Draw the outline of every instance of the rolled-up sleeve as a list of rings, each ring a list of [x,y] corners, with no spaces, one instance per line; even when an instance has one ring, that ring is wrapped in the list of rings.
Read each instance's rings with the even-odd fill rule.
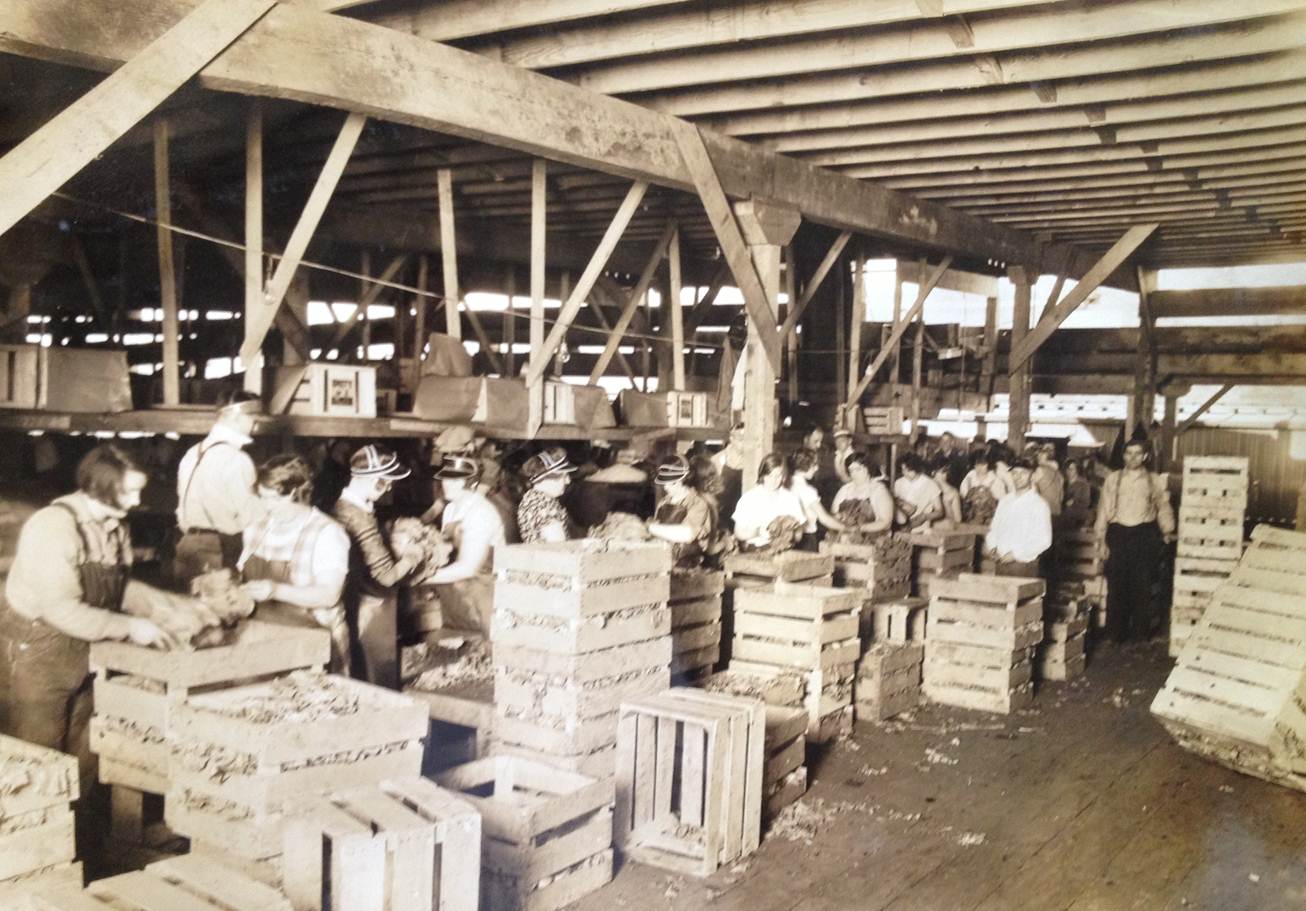
[[[6,584],[6,596],[16,612],[29,619],[39,619],[69,636],[86,641],[126,638],[131,619],[112,611],[84,603],[79,564],[81,550],[75,521],[63,509],[48,507],[33,514],[21,530],[14,560]]]

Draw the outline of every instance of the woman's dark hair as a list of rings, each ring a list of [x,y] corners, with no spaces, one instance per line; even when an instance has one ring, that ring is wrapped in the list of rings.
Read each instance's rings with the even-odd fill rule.
[[[951,460],[946,456],[942,454],[937,454],[929,463],[929,474],[933,475],[941,472],[949,472],[951,468]]]
[[[778,468],[782,470],[782,486],[788,486],[790,478],[790,468],[786,457],[778,452],[771,452],[761,460],[758,470],[758,480],[764,478]]]
[[[280,496],[294,496],[297,501],[305,501],[312,481],[312,473],[307,463],[302,457],[292,454],[279,454],[268,459],[258,468],[257,479],[258,485],[274,491]]]
[[[137,463],[123,450],[113,444],[101,444],[89,451],[80,461],[76,470],[76,481],[78,489],[93,499],[113,508],[118,508],[125,475],[130,471],[143,472]]]
[[[719,494],[723,487],[719,470],[710,455],[699,453],[689,458],[690,473],[685,480],[685,485],[702,493]]]
[[[910,470],[918,474],[923,474],[926,470],[926,465],[925,460],[915,453],[909,452],[899,457],[898,464],[900,470]]]
[[[843,461],[845,469],[850,469],[852,465],[859,464],[866,468],[873,477],[879,474],[879,466],[867,453],[857,450],[853,450],[844,456]]]
[[[995,466],[995,457],[992,450],[986,449],[972,453],[969,462],[972,468],[980,464],[984,464],[989,470],[993,470]]]
[[[803,449],[795,453],[792,458],[792,471],[796,473],[802,473],[814,468],[819,464],[819,460],[815,452]]]

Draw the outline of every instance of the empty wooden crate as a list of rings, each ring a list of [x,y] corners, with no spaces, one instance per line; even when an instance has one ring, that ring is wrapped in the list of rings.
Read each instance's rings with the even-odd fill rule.
[[[74,757],[12,737],[0,735],[0,905],[26,891],[40,891],[58,884],[81,885],[81,864],[75,862],[74,817],[71,805],[78,797],[79,765]]]

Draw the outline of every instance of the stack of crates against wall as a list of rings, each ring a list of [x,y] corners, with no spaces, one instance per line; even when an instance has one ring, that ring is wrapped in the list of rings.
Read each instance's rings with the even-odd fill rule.
[[[183,855],[151,864],[144,869],[95,881],[83,890],[79,887],[57,888],[41,894],[38,901],[29,907],[34,911],[120,911],[146,909],[233,911],[298,911],[277,889],[196,855]]]
[[[1049,602],[1061,605],[1081,604],[1096,617],[1095,626],[1105,626],[1107,585],[1105,573],[1106,552],[1104,544],[1098,541],[1095,530],[1090,527],[1054,528],[1054,564],[1052,586],[1048,598]]]
[[[1033,695],[1032,664],[1035,648],[1043,639],[1043,598],[1045,590],[1044,581],[963,573],[955,580],[938,580],[930,602],[923,672],[923,694],[930,702],[1004,714],[1030,705]]]
[[[935,583],[942,579],[955,579],[959,574],[972,572],[976,563],[976,546],[977,536],[972,532],[963,532],[941,529],[929,529],[910,532],[908,539],[913,546],[912,565],[913,595],[928,598],[932,597]]]
[[[722,623],[722,599],[725,583],[724,572],[701,569],[676,569],[670,576],[670,602],[673,652],[671,666],[672,680],[678,682],[697,680],[711,671],[721,659]]]
[[[702,681],[701,687],[706,691],[762,700],[766,705],[765,762],[763,772],[763,820],[772,820],[787,806],[802,797],[808,786],[806,755],[808,713],[804,703],[806,686],[803,676],[796,672],[764,665],[735,662],[725,671],[714,674]]]
[[[298,797],[289,810],[283,833],[283,891],[298,911],[479,911],[482,836],[480,814],[468,801],[424,778],[405,778],[335,792],[328,796]]]
[[[678,687],[661,694],[622,704],[617,765],[615,843],[626,858],[688,875],[706,876],[753,853],[760,843],[765,747],[766,707],[763,701]]]
[[[574,902],[610,881],[613,873],[613,821],[614,783],[611,777],[600,780],[519,757],[501,755],[456,767],[436,776],[440,786],[459,793],[481,814],[482,843],[481,862],[481,907],[495,911],[554,911]]]
[[[66,885],[80,888],[82,880],[81,863],[75,862],[74,819],[71,803],[79,796],[78,764],[75,757],[0,734],[0,907],[9,907],[25,892],[39,893],[53,887]]]
[[[834,581],[836,586],[863,589],[868,600],[877,601],[901,597],[909,594],[911,584],[912,546],[905,535],[885,533],[870,543],[860,544],[825,541],[820,546],[821,553],[834,557]]]
[[[1089,621],[1090,603],[1080,601],[1060,602],[1049,599],[1045,602],[1044,619],[1045,640],[1037,647],[1035,659],[1035,673],[1039,680],[1063,681],[1073,679],[1083,673],[1086,659],[1085,642]]]
[[[735,592],[732,660],[798,670],[805,680],[805,703],[809,716],[808,741],[820,744],[851,733],[853,679],[860,652],[859,619],[863,598],[858,591],[778,581],[773,589],[740,589]]]
[[[271,681],[191,696],[169,710],[170,765],[164,818],[173,831],[191,838],[192,850],[210,855],[264,882],[279,882],[285,804],[292,798],[420,774],[428,717],[425,705],[398,693],[340,676],[303,670]]]
[[[671,612],[668,606],[671,551],[668,545],[584,540],[552,544],[529,544],[497,548],[495,554],[496,589],[492,633],[495,674],[495,752],[539,760],[604,780],[614,773],[618,709],[623,701],[668,688],[672,655]]]
[[[1189,634],[1200,620],[1216,587],[1232,573],[1242,555],[1243,533],[1249,486],[1249,460],[1245,457],[1186,456],[1183,465],[1183,484],[1178,517],[1178,535],[1170,626],[1170,655],[1177,656]]]
[[[170,749],[167,742],[170,710],[195,691],[211,692],[246,681],[327,665],[330,655],[330,635],[324,630],[296,628],[250,620],[240,623],[235,638],[224,645],[194,650],[162,651],[109,640],[91,644],[88,661],[93,672],[94,713],[90,726],[90,747],[98,756],[98,780],[112,787],[115,836],[139,842],[145,822],[145,794],[162,795],[168,790]]]

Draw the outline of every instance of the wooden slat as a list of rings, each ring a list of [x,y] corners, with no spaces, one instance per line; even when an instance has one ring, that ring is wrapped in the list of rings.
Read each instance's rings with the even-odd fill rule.
[[[281,259],[271,279],[258,309],[252,313],[246,312],[246,336],[241,351],[242,360],[248,364],[252,362],[284,298],[286,292],[349,159],[366,122],[366,117],[361,114],[348,114],[287,243]]]
[[[603,349],[590,374],[589,385],[597,385],[599,378],[605,373],[625,334],[640,302],[646,294],[658,267],[666,254],[668,246],[676,232],[676,224],[668,223],[665,227],[661,236],[656,243],[634,287],[630,290],[617,322],[611,331]]]
[[[160,282],[160,301],[163,311],[162,329],[163,387],[163,404],[168,405],[180,404],[180,374],[177,276],[173,253],[170,175],[170,128],[168,118],[158,117],[153,124],[154,145],[154,194],[157,217],[156,236]]]
[[[682,391],[685,385],[684,332],[684,316],[681,304],[682,288],[681,243],[679,228],[670,240],[668,251],[668,299],[665,306],[669,307],[669,329],[671,341],[672,377],[672,388],[677,391]]]
[[[782,340],[787,339],[795,330],[805,311],[831,270],[838,261],[851,236],[851,232],[843,231],[836,238],[805,286],[796,306],[791,306],[790,311],[780,329],[779,333]]]
[[[452,184],[452,172],[448,167],[437,170],[437,188],[444,297],[446,304],[446,334],[456,339],[461,339],[461,297],[458,278],[455,219]]]

